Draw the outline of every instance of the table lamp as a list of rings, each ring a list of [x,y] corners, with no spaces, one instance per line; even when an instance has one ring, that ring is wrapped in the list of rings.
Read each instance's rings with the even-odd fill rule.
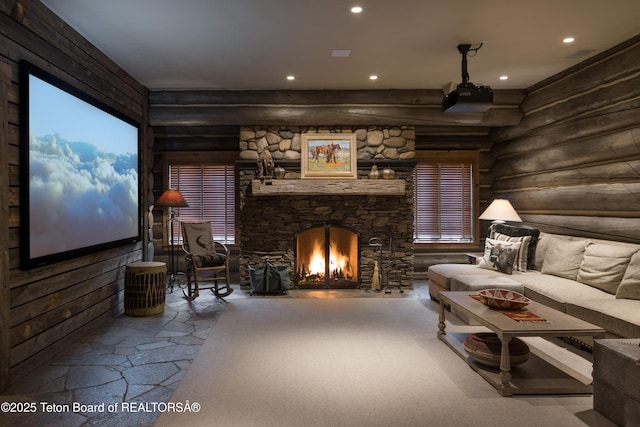
[[[516,222],[522,222],[522,220],[517,213],[508,200],[504,199],[494,199],[493,201],[479,217],[480,220],[491,220],[492,222],[488,231],[488,236],[492,236],[492,229],[494,225],[504,223],[507,221]]]
[[[506,221],[517,222],[522,222],[522,220],[517,213],[508,200],[504,199],[495,199],[479,217],[480,220],[491,220],[495,223],[505,223]]]

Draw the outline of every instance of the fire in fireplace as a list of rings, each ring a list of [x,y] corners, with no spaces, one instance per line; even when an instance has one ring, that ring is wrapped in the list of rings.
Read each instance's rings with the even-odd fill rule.
[[[296,283],[299,288],[356,288],[359,284],[359,259],[360,249],[358,233],[345,227],[334,225],[327,224],[320,226],[312,227],[295,234],[295,249]]]

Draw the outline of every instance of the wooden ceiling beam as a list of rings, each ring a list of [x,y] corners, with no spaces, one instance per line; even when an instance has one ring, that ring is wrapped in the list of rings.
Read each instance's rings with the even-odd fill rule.
[[[519,123],[523,115],[519,106],[525,96],[524,91],[514,90],[494,91],[494,106],[487,113],[442,113],[441,108],[442,92],[437,90],[384,90],[380,91],[151,91],[150,96],[150,124],[155,127],[160,126],[276,125],[405,125],[447,127],[453,126],[470,127],[495,127],[512,126]]]
[[[367,125],[383,124],[387,125],[484,126],[497,127],[518,125],[522,117],[522,113],[517,107],[509,108],[494,107],[485,113],[442,113],[439,107],[412,107],[394,106],[390,107],[370,106],[275,106],[210,106],[184,107],[174,106],[164,107],[150,106],[149,123],[153,126],[195,126],[230,125]]]

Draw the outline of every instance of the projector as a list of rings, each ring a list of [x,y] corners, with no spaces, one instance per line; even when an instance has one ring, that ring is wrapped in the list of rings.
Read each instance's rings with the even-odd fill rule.
[[[442,103],[442,112],[474,113],[479,113],[486,112],[493,104],[493,94],[492,89],[488,86],[477,86],[471,83],[460,83],[455,90],[444,96]]]

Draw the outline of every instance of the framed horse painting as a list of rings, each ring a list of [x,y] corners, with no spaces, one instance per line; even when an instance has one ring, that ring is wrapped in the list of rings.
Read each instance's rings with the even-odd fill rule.
[[[301,161],[301,177],[304,179],[325,179],[329,178],[350,179],[357,179],[357,140],[355,134],[308,134],[302,134]]]

